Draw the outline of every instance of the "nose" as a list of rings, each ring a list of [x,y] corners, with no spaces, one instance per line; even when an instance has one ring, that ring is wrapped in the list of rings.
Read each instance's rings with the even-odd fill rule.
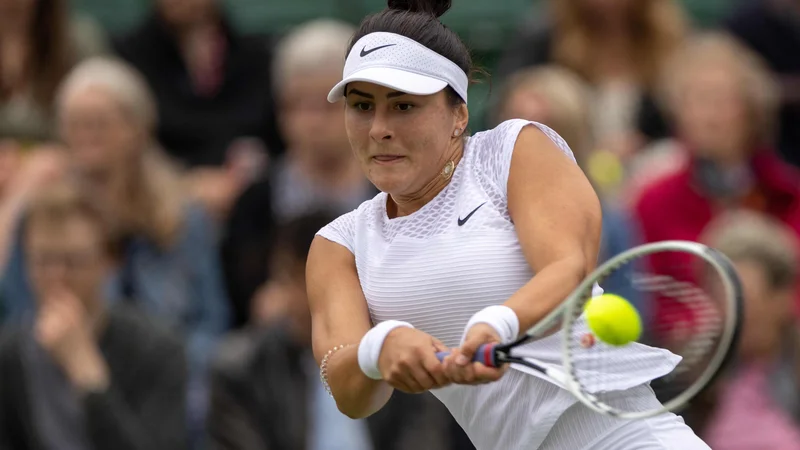
[[[389,122],[388,113],[378,110],[373,116],[370,131],[370,136],[374,141],[379,142],[390,140],[393,136],[393,132],[390,127]]]

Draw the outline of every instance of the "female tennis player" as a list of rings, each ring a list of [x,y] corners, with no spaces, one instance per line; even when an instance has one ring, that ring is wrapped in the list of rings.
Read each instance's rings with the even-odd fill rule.
[[[494,369],[469,361],[480,344],[511,341],[557,306],[593,268],[597,257],[601,217],[599,202],[565,142],[551,129],[533,122],[511,119],[491,130],[467,137],[467,89],[472,68],[468,48],[437,19],[450,7],[450,1],[389,0],[387,9],[365,19],[351,42],[342,79],[330,92],[328,101],[346,100],[346,133],[367,177],[382,193],[321,229],[311,248],[307,270],[309,297],[313,321],[313,344],[323,380],[343,413],[353,418],[367,417],[385,405],[394,389],[414,393],[430,391],[445,404],[479,450],[580,449],[709,449],[675,414],[634,421],[624,421],[593,412],[558,385],[517,369]],[[640,363],[603,364],[619,372],[619,402],[648,407],[657,401],[647,382],[671,371],[663,350],[638,346],[626,360]],[[529,344],[527,350],[542,360],[559,364],[559,341],[552,336]],[[448,350],[453,352],[441,363],[434,353]]]

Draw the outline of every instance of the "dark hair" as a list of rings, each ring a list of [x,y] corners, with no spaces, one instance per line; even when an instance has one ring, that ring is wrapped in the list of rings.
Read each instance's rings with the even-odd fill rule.
[[[34,16],[28,32],[28,38],[32,47],[25,69],[28,75],[34,99],[39,103],[49,108],[58,86],[66,75],[75,61],[73,44],[69,36],[69,11],[65,0],[40,0],[35,6]],[[11,93],[12,86],[5,86],[0,82],[0,99],[7,98]]]
[[[483,72],[473,67],[470,51],[457,34],[437,19],[451,8],[451,0],[388,0],[388,7],[381,12],[368,16],[362,21],[347,50],[348,54],[357,41],[366,35],[377,32],[387,32],[401,35],[413,40],[448,59],[454,63],[466,73],[471,81],[476,73]],[[449,85],[446,89],[447,95],[454,107],[464,102]]]
[[[279,227],[275,234],[274,249],[275,253],[290,257],[298,261],[305,261],[316,233],[325,226],[335,219],[335,216],[323,211],[318,211],[301,216],[290,221]]]

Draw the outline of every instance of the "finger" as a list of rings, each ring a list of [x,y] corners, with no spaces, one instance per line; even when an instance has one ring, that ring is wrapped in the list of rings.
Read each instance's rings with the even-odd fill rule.
[[[485,342],[484,336],[473,336],[468,337],[462,345],[459,350],[460,355],[456,359],[456,363],[462,366],[468,365],[472,360],[478,347]]]
[[[435,351],[438,352],[446,352],[450,351],[450,349],[437,339],[433,338],[433,346]]]
[[[448,376],[454,383],[459,384],[470,384],[474,383],[475,379],[475,372],[471,364],[470,365],[462,366],[454,362],[451,362],[448,367]]]
[[[390,385],[408,393],[417,393],[425,391],[422,385],[417,381],[417,375],[413,373],[411,367],[398,365],[390,371],[388,375],[385,379]],[[418,370],[422,370],[419,367]]]
[[[422,362],[423,368],[427,371],[429,376],[434,380],[434,386],[431,388],[438,388],[450,384],[450,380],[445,373],[444,366],[435,355],[427,355]]]
[[[389,385],[393,388],[398,390],[402,392],[412,394],[417,392],[409,386],[405,382],[398,380],[386,380]]]
[[[444,372],[448,379],[453,383],[459,384],[463,384],[464,382],[463,368],[455,363],[455,355],[451,354],[446,357],[443,362]]]
[[[412,367],[410,373],[416,382],[421,388],[420,392],[428,390],[432,388],[437,384],[435,378],[425,369],[422,360],[418,366]]]
[[[499,380],[504,375],[506,371],[506,367],[500,368],[493,368],[487,367],[479,363],[473,364],[473,368],[475,375],[476,380],[484,383],[493,382]]]

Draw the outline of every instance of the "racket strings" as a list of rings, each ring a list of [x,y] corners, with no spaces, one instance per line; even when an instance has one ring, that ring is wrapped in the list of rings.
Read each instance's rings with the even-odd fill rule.
[[[638,412],[625,410],[642,407],[638,403],[622,404],[615,400],[620,391],[636,387],[628,384],[632,379],[653,380],[650,385],[659,400],[665,404],[679,397],[707,371],[711,357],[718,349],[725,322],[725,301],[722,290],[702,278],[702,274],[716,274],[706,269],[709,264],[696,255],[689,258],[683,252],[678,263],[668,265],[666,270],[652,270],[652,265],[644,258],[627,260],[606,272],[600,282],[606,293],[621,295],[637,308],[642,319],[643,331],[637,343],[615,346],[604,343],[592,331],[586,322],[582,305],[574,309],[573,326],[565,349],[571,360],[570,373],[583,392],[590,393],[595,401],[602,404],[612,403],[614,408],[623,414]],[[637,352],[631,352],[630,347],[639,345]]]

